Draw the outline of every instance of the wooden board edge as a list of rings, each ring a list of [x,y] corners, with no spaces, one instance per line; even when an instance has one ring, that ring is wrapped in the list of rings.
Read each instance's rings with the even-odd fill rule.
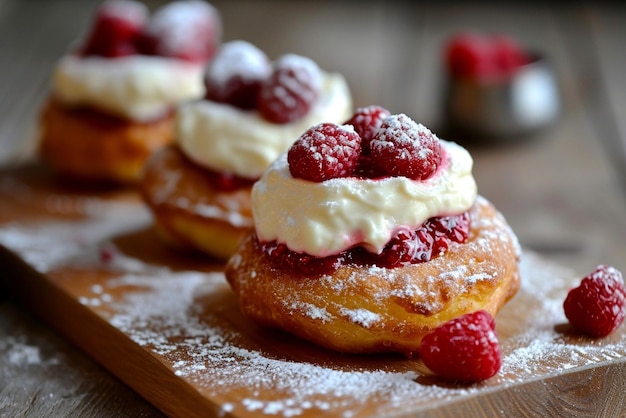
[[[131,340],[118,329],[57,287],[43,275],[32,268],[11,251],[0,245],[0,263],[3,267],[3,274],[0,280],[0,287],[5,289],[9,297],[34,314],[54,329],[58,333],[140,395],[167,415],[173,417],[206,417],[206,411],[211,411],[214,416],[226,417],[230,416],[215,403],[204,397],[185,381],[175,376],[172,370],[151,353]],[[67,318],[81,318],[81,320],[67,321]],[[150,379],[159,383],[146,385]],[[112,333],[120,338],[111,338]],[[172,385],[174,379],[180,380]],[[87,334],[91,338],[83,338]]]

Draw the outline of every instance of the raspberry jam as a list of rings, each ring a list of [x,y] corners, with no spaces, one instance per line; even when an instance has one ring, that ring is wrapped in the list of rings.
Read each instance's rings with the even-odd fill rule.
[[[221,172],[209,169],[205,167],[204,169],[204,173],[209,182],[217,189],[224,192],[234,191],[235,190],[246,187],[251,187],[256,180],[242,177],[236,175],[228,172]]]
[[[317,257],[304,253],[299,253],[289,250],[286,245],[275,241],[258,243],[262,251],[276,268],[287,269],[301,274],[312,275],[330,274],[342,266],[351,264],[364,266],[373,265],[388,268],[400,267],[405,265],[426,262],[445,253],[448,249],[451,243],[464,243],[468,238],[470,226],[470,216],[468,211],[458,215],[431,218],[415,230],[403,230],[397,233],[395,237],[390,240],[380,254],[371,253],[360,247],[351,248],[338,254],[325,257]]]

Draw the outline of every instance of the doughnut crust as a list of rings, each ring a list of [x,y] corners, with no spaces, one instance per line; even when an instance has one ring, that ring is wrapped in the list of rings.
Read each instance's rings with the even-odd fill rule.
[[[468,240],[462,244],[452,244],[446,253],[427,262],[389,269],[373,266],[344,265],[331,274],[312,277],[273,267],[262,252],[254,233],[248,234],[225,268],[226,279],[236,294],[243,313],[263,325],[283,329],[323,347],[346,353],[400,352],[409,356],[418,351],[423,336],[449,320],[483,308],[494,316],[505,303],[515,295],[520,286],[519,265],[520,248],[516,237],[500,213],[480,195],[471,210],[471,225]]]
[[[171,146],[158,152],[149,159],[138,186],[140,193],[154,215],[156,232],[169,244],[177,247],[198,250],[220,259],[226,259],[233,254],[243,236],[251,229],[253,224],[250,198],[251,186],[239,188],[232,191],[224,191],[216,189],[204,169],[187,159],[177,147]]]
[[[103,114],[94,110],[69,108],[51,98],[44,106],[41,116],[42,134],[39,149],[40,156],[58,173],[81,180],[132,184],[136,182],[147,159],[157,150],[173,142],[173,132],[174,114],[169,114],[155,121],[138,123],[121,119]]]

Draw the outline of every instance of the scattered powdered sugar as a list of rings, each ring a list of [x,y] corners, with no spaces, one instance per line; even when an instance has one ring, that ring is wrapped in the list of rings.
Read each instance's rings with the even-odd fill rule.
[[[39,348],[36,346],[25,345],[20,343],[16,341],[12,341],[8,340],[7,343],[11,345],[6,355],[9,363],[16,365],[25,365],[40,364],[41,360]]]
[[[226,210],[214,204],[207,204],[200,202],[193,202],[189,199],[185,197],[178,197],[175,201],[176,207],[185,210],[191,211],[191,212],[203,217],[213,219],[222,219],[227,221],[233,225],[239,227],[248,227],[252,226],[252,219],[249,217],[241,214],[238,207],[234,204]]]
[[[27,225],[6,225],[0,229],[0,244],[19,255],[30,265],[41,273],[45,273],[75,258],[82,256],[85,251],[86,247],[92,246],[94,242],[103,241],[120,233],[135,230],[137,225],[144,226],[149,220],[149,214],[142,210],[129,211],[132,207],[124,205],[118,208],[111,206],[106,218],[91,218],[84,220],[62,221],[50,223]]]
[[[191,384],[206,396],[223,401],[222,413],[235,413],[240,410],[275,416],[293,417],[312,411],[332,413],[336,416],[351,417],[366,409],[376,415],[414,406],[418,410],[426,400],[433,402],[449,400],[531,379],[626,356],[625,336],[617,336],[615,341],[573,340],[554,328],[565,321],[561,308],[563,291],[571,281],[571,272],[555,268],[529,253],[522,261],[522,288],[518,305],[509,309],[508,315],[525,308],[526,299],[533,300],[536,306],[528,306],[529,313],[521,321],[518,332],[502,341],[503,365],[498,375],[483,385],[445,387],[421,382],[418,370],[369,367],[354,368],[320,364],[313,361],[297,361],[259,347],[242,337],[246,333],[227,319],[233,314],[226,308],[216,307],[233,297],[221,273],[174,272],[164,268],[148,268],[145,273],[137,272],[120,276],[107,282],[103,288],[91,287],[95,295],[107,294],[108,289],[127,286],[135,290],[126,292],[124,299],[110,304],[116,312],[107,320],[138,344],[166,359],[174,374]],[[367,327],[378,319],[376,314],[360,309],[345,309],[340,312]],[[309,307],[311,317],[325,318],[325,311],[318,307]],[[122,268],[128,260],[121,256],[118,267]],[[208,299],[217,306],[206,305]],[[239,397],[230,395],[235,390]]]
[[[172,366],[174,374],[190,383],[207,396],[228,399],[222,411],[230,412],[242,409],[271,415],[298,416],[309,410],[330,411],[344,411],[342,416],[349,417],[357,413],[366,401],[379,399],[381,411],[402,407],[412,399],[443,399],[473,392],[477,389],[463,387],[443,390],[435,386],[424,386],[416,383],[417,373],[413,371],[386,371],[378,369],[344,370],[304,361],[298,361],[282,358],[241,341],[240,331],[222,318],[218,308],[213,311],[202,302],[206,298],[221,294],[228,298],[232,296],[222,273],[173,272],[161,269],[151,271],[147,274],[128,274],[109,280],[103,290],[96,288],[96,293],[105,294],[107,289],[128,287],[136,290],[126,292],[123,300],[111,303],[115,313],[107,319],[111,324],[129,336],[133,341],[165,359]],[[375,320],[375,315],[360,309],[344,313],[366,323]],[[247,395],[239,399],[229,398],[229,391],[244,388]]]
[[[13,336],[11,335],[0,340],[0,362],[4,363],[17,368],[31,366],[35,365],[40,366],[45,366],[56,365],[60,363],[59,359],[54,357],[44,358],[38,345],[27,344],[23,339],[18,336]]]
[[[221,407],[222,414],[242,412],[288,417],[317,413],[324,413],[345,418],[364,414],[387,415],[409,410],[418,412],[442,401],[457,400],[479,393],[626,357],[626,333],[622,328],[607,338],[595,340],[570,335],[562,329],[566,321],[562,307],[565,294],[576,278],[571,271],[553,265],[530,253],[523,254],[521,266],[521,290],[496,318],[496,323],[508,323],[507,334],[500,336],[503,364],[499,373],[487,382],[471,386],[439,385],[423,378],[420,360],[385,362],[385,357],[373,356],[371,362],[363,357],[337,356],[330,362],[317,361],[315,355],[291,356],[291,348],[282,341],[284,353],[252,336],[264,332],[248,322],[239,312],[234,296],[221,272],[174,271],[166,267],[148,264],[122,253],[109,240],[116,234],[145,225],[150,217],[142,210],[128,214],[109,214],[109,218],[29,226],[6,225],[0,228],[0,243],[17,253],[41,272],[79,260],[87,264],[96,262],[105,249],[107,268],[118,275],[89,285],[78,300],[89,309],[93,309],[134,342],[156,357],[176,376]],[[37,347],[12,338],[0,340],[0,355],[12,365],[38,364],[46,361]],[[367,328],[375,323],[378,314],[362,309],[344,309],[339,312]],[[323,307],[308,306],[308,315],[323,320],[328,313]],[[462,268],[446,272],[451,276],[463,275]],[[341,287],[325,277],[321,277],[335,286],[334,291],[341,292]],[[262,338],[281,338],[271,333]],[[488,279],[476,275],[472,280]],[[347,281],[360,279],[353,275]]]

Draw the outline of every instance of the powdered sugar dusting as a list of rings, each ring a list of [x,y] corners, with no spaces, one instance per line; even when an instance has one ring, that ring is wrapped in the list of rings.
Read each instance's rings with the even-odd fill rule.
[[[246,41],[240,40],[236,40],[224,43],[217,54],[207,67],[206,71],[207,79],[211,84],[212,88],[219,89],[226,88],[225,84],[234,76],[238,76],[245,80],[263,80],[267,78],[271,71],[270,63],[265,53],[254,45]]]
[[[359,324],[366,328],[370,328],[372,324],[380,321],[381,319],[380,315],[370,311],[363,309],[353,309],[341,308],[339,312],[344,316],[349,317],[352,322]]]
[[[20,255],[27,263],[41,273],[46,273],[81,256],[92,243],[106,239],[122,232],[127,232],[147,223],[149,219],[148,213],[139,208],[130,205],[108,206],[110,219],[106,219],[98,217],[81,220],[66,221],[53,223],[26,225],[6,225],[0,229],[0,244]]]
[[[162,367],[220,407],[223,414],[250,414],[288,417],[322,415],[339,417],[391,415],[408,411],[418,413],[445,401],[454,401],[521,383],[626,358],[626,333],[623,326],[607,338],[594,340],[576,336],[568,331],[562,305],[566,292],[578,279],[571,271],[551,264],[531,253],[524,253],[521,264],[522,290],[495,318],[503,356],[502,369],[495,377],[482,384],[469,386],[441,385],[424,374],[424,368],[419,359],[407,360],[384,356],[358,356],[338,355],[308,346],[305,342],[260,328],[242,317],[232,293],[221,272],[180,271],[147,263],[123,253],[110,239],[117,234],[145,225],[147,216],[140,210],[87,221],[61,222],[34,227],[15,224],[0,226],[0,241],[42,272],[81,261],[83,266],[106,266],[112,275],[89,282],[77,298],[84,306],[101,316],[149,354],[158,358]],[[13,365],[28,365],[47,361],[35,347],[16,340],[0,341],[0,349]],[[347,307],[339,312],[366,326],[373,325],[377,315],[361,309]],[[324,316],[324,305],[307,307],[312,315]],[[81,236],[80,245],[71,244],[71,237]],[[108,255],[105,260],[100,259],[103,248]],[[463,274],[451,268],[447,274]],[[353,275],[347,281],[359,279]],[[119,365],[107,364],[111,369]]]
[[[228,412],[245,411],[268,415],[292,417],[315,411],[343,417],[358,416],[366,405],[374,406],[374,415],[392,412],[401,408],[422,407],[424,402],[450,400],[502,386],[626,356],[625,335],[616,336],[612,341],[579,340],[570,338],[554,328],[565,321],[561,306],[564,289],[571,280],[571,273],[552,267],[529,253],[522,262],[522,288],[517,305],[514,300],[497,319],[497,323],[504,316],[519,315],[527,299],[533,299],[536,304],[514,334],[501,339],[504,363],[499,374],[484,385],[443,387],[421,382],[419,368],[387,367],[383,370],[374,364],[382,359],[374,357],[372,365],[353,368],[347,365],[355,360],[346,356],[346,368],[340,365],[328,366],[312,361],[297,361],[252,344],[241,336],[246,333],[227,318],[233,314],[226,306],[232,295],[221,273],[170,272],[166,269],[150,270],[149,274],[127,274],[110,281],[101,289],[95,288],[97,294],[107,293],[107,289],[129,286],[142,288],[141,292],[127,292],[123,300],[113,304],[116,313],[107,320],[138,344],[167,360],[175,375],[189,382],[208,397],[229,400],[223,404]],[[341,314],[349,316],[367,326],[377,320],[376,314],[359,309],[342,309]],[[322,318],[327,314],[323,308],[308,306],[312,316]],[[245,388],[243,397],[233,398],[229,393]],[[122,268],[125,264],[122,258],[117,267]],[[206,304],[210,299],[215,307]]]
[[[109,16],[113,16],[128,20],[138,26],[142,26],[148,19],[149,12],[147,7],[144,4],[137,1],[121,0],[108,0],[101,4],[99,10],[99,14],[103,14]]]

